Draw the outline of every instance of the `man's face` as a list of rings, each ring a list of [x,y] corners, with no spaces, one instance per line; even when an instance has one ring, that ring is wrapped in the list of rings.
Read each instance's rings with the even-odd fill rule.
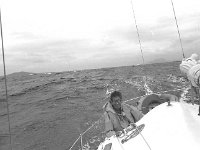
[[[120,109],[121,107],[122,99],[118,96],[114,97],[113,96],[111,103],[114,109]]]

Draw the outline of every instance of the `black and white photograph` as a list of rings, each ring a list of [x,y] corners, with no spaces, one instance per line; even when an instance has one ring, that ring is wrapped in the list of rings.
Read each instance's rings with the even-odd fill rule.
[[[200,0],[195,0],[0,0],[0,150],[137,150],[200,150],[200,8]]]

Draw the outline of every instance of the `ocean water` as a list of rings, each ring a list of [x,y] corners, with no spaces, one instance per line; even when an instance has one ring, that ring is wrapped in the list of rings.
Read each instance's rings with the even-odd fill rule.
[[[82,133],[82,139],[83,149],[95,149],[104,138],[104,121],[102,116],[103,112],[102,107],[109,98],[109,93],[114,90],[118,90],[122,92],[123,100],[132,105],[136,105],[136,102],[144,95],[154,93],[171,93],[180,96],[183,88],[188,87],[188,82],[179,70],[179,66],[180,62],[169,62],[167,63],[163,63],[134,66],[128,66],[77,71],[63,72],[39,73],[38,74],[34,73],[20,72],[8,75],[8,97],[13,150],[53,150],[80,149],[81,141],[79,137]],[[0,77],[0,127],[0,149],[5,150],[9,150],[9,137],[5,134],[8,134],[8,126],[7,113],[5,99],[5,93],[4,78]],[[72,146],[76,139],[77,141],[72,148]]]

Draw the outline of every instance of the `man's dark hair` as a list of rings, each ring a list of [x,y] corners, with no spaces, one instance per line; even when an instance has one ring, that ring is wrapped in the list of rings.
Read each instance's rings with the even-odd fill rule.
[[[112,102],[113,97],[120,97],[122,100],[122,96],[121,92],[117,91],[115,91],[111,93],[110,99]]]

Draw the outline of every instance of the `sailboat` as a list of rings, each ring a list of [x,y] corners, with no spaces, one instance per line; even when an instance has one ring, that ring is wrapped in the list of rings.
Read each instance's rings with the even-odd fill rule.
[[[111,137],[107,138],[99,145],[98,150],[133,150],[131,149],[140,150],[178,150],[176,149],[186,150],[190,149],[195,150],[200,150],[200,117],[198,113],[199,111],[199,106],[193,103],[187,103],[186,93],[188,92],[188,88],[184,88],[183,92],[179,101],[172,101],[174,102],[160,100],[153,94],[148,95],[142,99],[139,105],[141,110],[145,115],[142,119],[137,122],[135,127],[133,129],[131,126],[127,128],[119,135],[115,135]],[[186,58],[183,51],[181,39],[179,30],[176,16],[172,0],[171,2],[175,18],[181,46],[182,50],[183,58]],[[139,34],[137,31],[139,42],[140,42]],[[152,109],[148,109],[153,105]],[[136,24],[136,18],[135,21]],[[137,29],[137,23],[136,26]]]
[[[184,90],[182,96],[179,101],[170,102],[170,101],[167,102],[152,98],[152,94],[145,96],[139,104],[141,111],[146,115],[142,119],[135,124],[135,128],[128,127],[119,137],[115,135],[111,137],[107,138],[98,146],[98,150],[130,150],[134,149],[139,150],[173,150],[180,149],[184,150],[188,149],[199,150],[200,146],[200,118],[197,114],[198,110],[198,105],[185,102],[185,95],[188,89]],[[137,34],[139,39],[139,33]],[[83,134],[79,137],[81,138]],[[184,58],[184,52],[183,55]],[[81,142],[82,145],[82,139]]]
[[[166,150],[175,150],[179,149],[184,150],[190,149],[194,150],[198,150],[200,147],[200,116],[197,115],[198,109],[198,105],[185,102],[186,98],[185,95],[188,89],[185,89],[179,101],[169,102],[165,102],[157,106],[147,113],[141,120],[136,123],[136,127],[131,130],[126,132],[127,128],[119,137],[115,136],[109,137],[111,138],[106,138],[104,142],[99,145],[98,150],[130,150],[134,149],[139,150],[161,150],[159,149]],[[153,99],[147,96],[143,102],[148,101],[153,101]],[[144,113],[147,110],[143,110]]]

